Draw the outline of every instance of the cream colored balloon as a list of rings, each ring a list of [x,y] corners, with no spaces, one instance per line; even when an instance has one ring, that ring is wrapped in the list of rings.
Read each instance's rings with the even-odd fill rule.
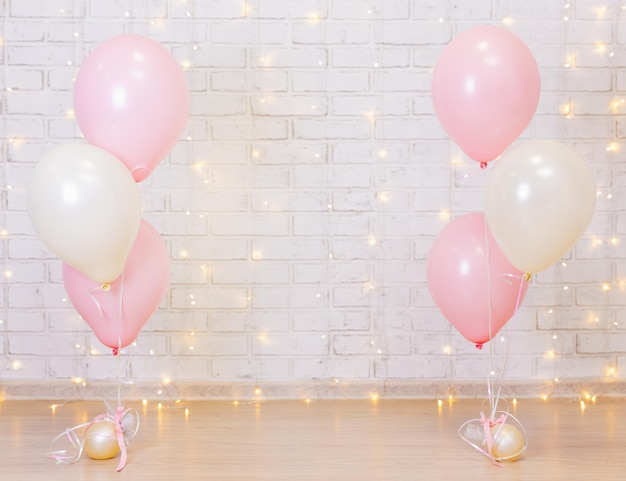
[[[557,261],[573,246],[589,225],[595,208],[596,190],[591,170],[580,156],[568,147],[555,141],[543,140],[533,140],[518,145],[503,154],[489,171],[485,188],[485,212],[488,225],[499,246],[509,261],[518,269],[529,274],[542,271]]]
[[[94,424],[86,431],[84,441],[84,451],[91,459],[101,460],[113,458],[120,452],[120,449],[114,423],[110,421],[99,421]]]
[[[491,451],[492,456],[497,460],[502,461],[515,461],[521,458],[525,450],[525,442],[524,437],[520,431],[514,426],[510,424],[500,424],[491,427],[491,432],[493,439]]]
[[[141,201],[136,182],[124,164],[107,151],[88,144],[77,144],[60,146],[47,153],[35,167],[26,194],[28,214],[35,230],[45,245],[60,258],[96,282],[109,282],[115,280],[121,273],[138,231],[141,219]]]

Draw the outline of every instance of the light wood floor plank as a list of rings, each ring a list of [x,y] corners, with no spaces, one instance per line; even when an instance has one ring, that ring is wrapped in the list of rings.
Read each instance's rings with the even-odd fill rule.
[[[59,465],[44,456],[53,437],[67,427],[87,421],[104,410],[102,403],[74,402],[59,406],[53,415],[49,403],[38,401],[6,401],[0,404],[0,479],[28,481],[170,480],[270,481],[307,480],[490,480],[552,481],[557,480],[626,480],[626,401],[619,399],[600,399],[582,411],[578,402],[558,400],[521,400],[514,412],[528,430],[529,448],[523,460],[498,467],[460,440],[457,434],[458,425],[479,415],[480,401],[461,400],[438,407],[435,401],[383,400],[376,401],[320,401],[307,404],[301,401],[275,401],[263,403],[191,402],[177,407],[158,410],[153,402],[144,409],[141,404],[129,403],[128,407],[136,407],[141,415],[140,432],[130,445],[128,465],[122,473],[114,472],[119,460],[95,461],[85,457],[73,465]]]

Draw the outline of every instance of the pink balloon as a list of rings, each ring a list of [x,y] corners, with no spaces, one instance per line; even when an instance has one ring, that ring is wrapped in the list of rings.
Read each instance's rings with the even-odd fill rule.
[[[159,233],[147,221],[142,220],[138,234],[126,262],[122,275],[117,279],[109,284],[96,283],[68,264],[63,263],[63,277],[65,288],[73,305],[103,344],[113,349],[127,346],[135,340],[141,329],[159,305],[167,289],[169,280],[169,256],[167,248]]]
[[[521,305],[528,286],[523,273],[512,266],[499,248],[485,223],[484,213],[473,213],[456,218],[441,231],[430,249],[427,265],[427,276],[428,286],[435,303],[443,314],[465,338],[479,345],[483,344],[493,338],[515,313],[516,305]],[[491,311],[491,332],[488,326]],[[484,238],[487,231],[488,241]]]
[[[518,138],[531,121],[538,105],[540,90],[540,76],[537,64],[529,48],[514,34],[503,28],[492,26],[480,26],[461,33],[446,47],[435,65],[432,83],[432,96],[435,112],[445,131],[470,158],[478,162],[486,163],[495,159],[514,141]]]
[[[77,122],[87,141],[112,153],[128,167],[137,182],[145,179],[174,146],[185,127],[189,112],[189,95],[184,73],[177,61],[166,48],[149,38],[137,35],[121,35],[100,44],[86,59],[81,66],[76,80],[74,94],[74,105]]]

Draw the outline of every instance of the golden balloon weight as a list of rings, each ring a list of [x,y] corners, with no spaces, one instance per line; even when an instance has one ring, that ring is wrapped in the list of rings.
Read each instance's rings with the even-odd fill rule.
[[[493,437],[493,443],[491,449],[491,453],[494,458],[499,461],[515,461],[521,458],[525,450],[525,441],[524,436],[519,429],[512,425],[513,424],[498,424],[491,427],[491,433]]]
[[[91,459],[101,460],[113,458],[120,452],[117,436],[114,423],[108,420],[104,420],[97,422],[88,428],[84,438],[84,451]]]

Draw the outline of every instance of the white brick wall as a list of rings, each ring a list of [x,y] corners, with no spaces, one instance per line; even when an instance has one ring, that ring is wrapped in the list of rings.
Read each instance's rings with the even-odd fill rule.
[[[168,379],[183,381],[298,381],[316,379],[463,381],[485,379],[489,350],[477,351],[452,328],[435,307],[426,287],[425,264],[429,247],[450,217],[483,209],[484,176],[447,137],[435,117],[429,95],[432,67],[447,42],[464,29],[483,24],[506,24],[531,47],[541,67],[542,95],[537,115],[522,138],[551,138],[570,145],[588,159],[598,184],[598,209],[588,231],[563,262],[535,276],[522,309],[503,334],[511,339],[508,379],[544,381],[559,378],[626,376],[626,238],[626,167],[626,74],[626,10],[615,0],[600,2],[586,0],[548,1],[312,0],[185,1],[6,0],[2,20],[2,200],[0,253],[4,275],[0,297],[0,381],[116,378],[116,363],[68,303],[62,284],[60,262],[36,238],[25,213],[24,189],[36,161],[56,144],[83,141],[71,113],[73,80],[85,55],[103,40],[122,33],[143,33],[161,42],[185,65],[191,91],[192,117],[179,144],[141,187],[145,216],[165,237],[171,253],[172,277],[167,297],[137,339],[128,376],[137,381]],[[495,339],[496,364],[502,363],[505,343]]]

